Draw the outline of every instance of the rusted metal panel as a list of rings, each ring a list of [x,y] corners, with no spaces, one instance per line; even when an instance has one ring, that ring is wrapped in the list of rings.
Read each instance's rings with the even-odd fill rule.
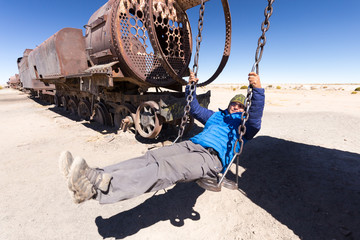
[[[108,74],[106,75],[112,76],[113,71],[112,69],[114,65],[118,64],[118,61],[117,61],[106,64],[100,65],[96,65],[85,70],[86,73],[90,73],[94,74],[99,73]]]
[[[24,88],[31,88],[33,85],[32,80],[30,74],[28,63],[28,56],[32,49],[26,49],[23,54],[23,57],[19,58],[18,61],[18,65],[20,80],[22,83]]]
[[[69,28],[64,28],[53,35],[32,51],[29,55],[29,67],[32,79],[53,79],[57,77],[60,78],[64,76],[82,73],[88,67],[85,49],[85,41],[81,29]]]
[[[33,77],[31,73],[32,68],[31,70],[29,63],[29,56],[32,52],[34,50],[30,49],[26,49],[23,54],[23,57],[19,58],[18,61],[18,65],[20,81],[21,81],[23,88],[27,89],[40,90],[54,90],[56,85],[52,84],[46,84],[37,79]]]
[[[107,61],[107,59],[102,59],[97,54],[109,49],[111,44],[111,37],[109,21],[107,21],[108,17],[107,17],[110,13],[112,6],[112,1],[108,1],[93,14],[90,18],[87,25],[84,26],[86,27],[85,40],[87,53],[91,56],[91,59],[95,65],[99,63],[102,64],[107,63]],[[108,62],[112,60],[112,55],[108,60]]]

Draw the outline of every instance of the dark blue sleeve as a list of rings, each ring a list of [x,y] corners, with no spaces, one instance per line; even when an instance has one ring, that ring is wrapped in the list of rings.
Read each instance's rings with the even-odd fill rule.
[[[190,104],[190,115],[192,116],[203,124],[205,125],[205,124],[210,117],[211,117],[214,112],[213,111],[203,107],[201,107],[196,97],[196,88],[192,96],[193,96],[193,100]],[[185,93],[186,99],[190,92],[190,87],[188,84],[185,89]]]
[[[245,139],[250,140],[257,134],[261,127],[261,121],[263,114],[264,107],[265,101],[265,93],[264,95],[265,90],[262,88],[254,88],[253,91],[253,95],[251,103],[252,103],[250,108],[249,111],[249,117],[245,125],[246,125],[246,132],[244,136]]]

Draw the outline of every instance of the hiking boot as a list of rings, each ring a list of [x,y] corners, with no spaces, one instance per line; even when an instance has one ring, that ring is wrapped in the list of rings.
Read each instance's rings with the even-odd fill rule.
[[[72,194],[71,194],[75,203],[80,203],[95,197],[98,189],[104,192],[108,191],[109,185],[111,178],[112,178],[110,174],[104,173],[97,169],[91,168],[88,166],[85,160],[79,157],[76,157],[71,167],[68,180],[68,187]]]
[[[73,162],[73,159],[72,154],[68,151],[64,151],[60,154],[59,161],[59,167],[60,171],[64,176],[67,180],[70,170],[71,166]]]

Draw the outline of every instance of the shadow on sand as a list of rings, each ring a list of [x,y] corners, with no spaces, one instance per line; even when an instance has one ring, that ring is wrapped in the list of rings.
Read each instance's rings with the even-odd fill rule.
[[[192,182],[193,183],[180,183],[164,194],[159,195],[155,195],[148,199],[143,203],[134,208],[124,212],[122,212],[107,219],[103,219],[101,216],[97,217],[95,221],[98,227],[99,234],[104,238],[113,237],[120,239],[135,234],[142,229],[150,226],[160,221],[165,221],[170,220],[171,224],[179,227],[184,225],[184,220],[188,218],[194,220],[200,220],[200,214],[193,209],[194,206],[197,199],[205,190],[197,186],[197,184]]]
[[[261,136],[248,143],[239,164],[246,169],[239,180],[239,188],[256,204],[264,209],[280,222],[286,226],[302,239],[360,239],[360,154],[298,143],[265,136]],[[234,180],[235,176],[228,176]]]
[[[316,239],[360,239],[360,155],[354,153],[303,144],[265,136],[260,136],[248,143],[241,157],[240,165],[246,169],[239,181],[239,188],[256,204],[264,209],[275,218],[294,232],[299,238],[311,240]],[[169,220],[175,226],[182,226],[184,218],[189,218],[193,220],[200,220],[200,214],[193,210],[196,199],[205,191],[193,183],[182,183],[177,185],[165,194],[153,196],[137,207],[105,219],[99,216],[95,220],[99,232],[102,237],[124,238],[133,234],[160,221]],[[228,178],[235,181],[235,176],[229,172]],[[181,199],[175,202],[174,199]]]

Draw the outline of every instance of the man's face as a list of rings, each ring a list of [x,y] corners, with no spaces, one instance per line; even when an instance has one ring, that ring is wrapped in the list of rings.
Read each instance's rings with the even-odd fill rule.
[[[228,111],[230,114],[238,112],[244,112],[244,105],[238,102],[232,102],[229,104]]]

